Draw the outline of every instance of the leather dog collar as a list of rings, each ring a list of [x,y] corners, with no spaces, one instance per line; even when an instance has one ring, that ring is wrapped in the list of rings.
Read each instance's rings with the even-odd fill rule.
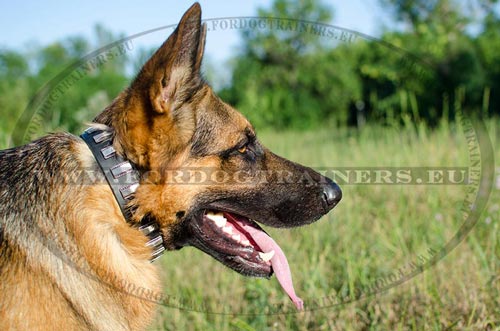
[[[94,127],[89,127],[80,137],[85,141],[92,152],[110,187],[126,220],[131,224],[132,211],[127,205],[132,198],[139,185],[140,175],[134,164],[117,154],[112,144],[114,134],[112,129],[104,130]],[[152,248],[152,253],[151,262],[159,258],[165,250],[165,248],[159,225],[154,219],[146,216],[141,221],[138,226],[139,230],[150,239],[145,245]]]

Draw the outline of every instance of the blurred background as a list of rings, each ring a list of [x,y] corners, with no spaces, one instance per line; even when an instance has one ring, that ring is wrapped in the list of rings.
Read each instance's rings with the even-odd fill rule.
[[[496,0],[356,0],[342,3],[331,0],[267,0],[231,2],[200,0],[209,31],[203,69],[206,79],[224,100],[236,107],[252,121],[264,143],[278,154],[321,170],[375,167],[469,167],[472,158],[460,114],[484,122],[496,156],[500,157],[499,137],[500,93],[500,7]],[[345,195],[339,206],[321,221],[305,228],[287,231],[270,229],[288,255],[298,294],[315,309],[303,314],[265,314],[265,307],[290,304],[275,280],[245,279],[191,248],[171,253],[161,259],[166,294],[184,309],[161,307],[153,330],[500,330],[500,240],[498,234],[500,215],[500,168],[495,168],[488,205],[467,237],[439,263],[396,287],[397,279],[411,274],[440,251],[463,225],[462,209],[470,185],[384,185],[370,180],[361,184],[339,179]],[[131,80],[153,51],[165,40],[190,4],[167,1],[137,3],[99,2],[93,0],[78,4],[52,1],[2,4],[0,22],[4,32],[0,38],[0,147],[6,148],[49,132],[64,130],[79,133]],[[156,29],[114,45],[120,39]],[[195,312],[197,306],[213,313]]]

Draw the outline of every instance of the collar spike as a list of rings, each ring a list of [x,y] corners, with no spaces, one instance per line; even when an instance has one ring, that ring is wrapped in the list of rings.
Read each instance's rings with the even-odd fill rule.
[[[117,154],[112,144],[114,135],[111,128],[105,130],[95,127],[90,127],[80,136],[86,143],[93,154],[95,159],[106,179],[115,197],[126,220],[129,224],[133,224],[131,220],[132,214],[128,204],[133,198],[135,192],[139,186],[140,174],[134,164]],[[150,261],[152,262],[160,257],[166,249],[164,243],[158,223],[151,217],[147,216],[142,219],[138,227],[138,229],[149,239],[146,245],[152,249],[152,255]]]

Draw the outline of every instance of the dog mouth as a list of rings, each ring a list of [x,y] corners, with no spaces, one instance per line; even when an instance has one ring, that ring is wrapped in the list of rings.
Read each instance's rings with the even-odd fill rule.
[[[216,210],[205,210],[191,222],[193,235],[191,239],[191,244],[242,275],[249,276],[270,278],[274,272],[281,286],[298,308],[302,309],[302,300],[296,296],[293,286],[290,269],[286,258],[281,248],[256,222],[248,218],[231,212]]]
[[[232,213],[213,210],[205,210],[201,217],[201,221],[196,222],[196,230],[195,236],[202,245],[202,247],[197,247],[238,272],[247,276],[264,277],[270,277],[273,272],[270,260],[274,252],[264,252],[247,230],[250,228],[263,232],[262,228],[255,222],[242,216]]]

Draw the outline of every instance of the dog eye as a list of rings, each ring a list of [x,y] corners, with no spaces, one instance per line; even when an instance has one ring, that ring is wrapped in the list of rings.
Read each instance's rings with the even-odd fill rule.
[[[247,145],[245,145],[243,146],[239,148],[238,147],[238,152],[241,154],[245,154],[247,151]]]

